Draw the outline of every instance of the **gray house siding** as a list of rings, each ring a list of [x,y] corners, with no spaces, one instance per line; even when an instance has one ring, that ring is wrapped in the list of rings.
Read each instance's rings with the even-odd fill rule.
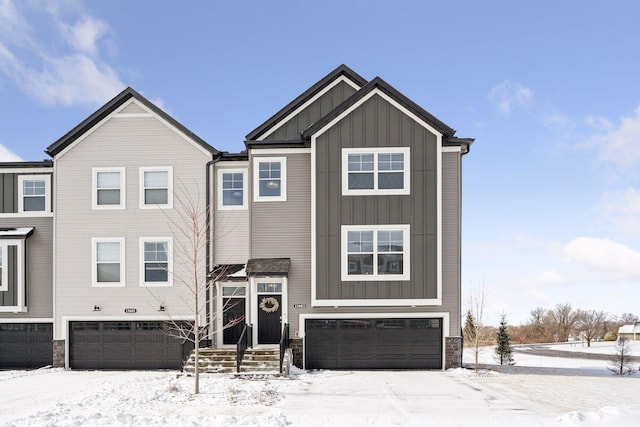
[[[279,140],[298,139],[301,132],[330,112],[349,97],[355,93],[356,89],[343,81],[334,86],[314,102],[301,111],[274,131],[269,132],[264,139],[273,140]]]
[[[219,210],[219,188],[223,183],[218,181],[218,171],[233,169],[242,169],[247,170],[247,182],[245,188],[248,203],[250,203],[251,189],[247,162],[222,162],[215,165],[216,169],[210,174],[213,184],[212,199],[213,214],[212,223],[212,242],[213,250],[212,254],[213,264],[245,264],[249,258],[249,205],[246,209],[230,210]]]
[[[167,125],[152,114],[145,116],[111,117],[56,158],[56,246],[55,339],[64,339],[63,316],[89,320],[93,318],[118,320],[163,319],[193,316],[193,308],[187,301],[190,294],[181,278],[188,274],[189,266],[181,263],[178,257],[180,232],[176,230],[177,225],[184,223],[177,212],[180,207],[179,198],[186,202],[189,197],[204,210],[205,200],[205,166],[212,156],[185,139],[184,135]],[[125,287],[104,287],[92,286],[92,238],[125,238]],[[140,238],[158,238],[173,237],[173,286],[153,287],[140,286]],[[93,167],[124,167],[126,179],[125,189],[126,209],[92,209],[92,171]],[[168,167],[173,169],[173,208],[140,209],[140,167]],[[205,272],[205,258],[203,253],[197,271]],[[125,308],[136,308],[136,314],[125,314]],[[166,312],[158,311],[161,303],[166,304]],[[93,312],[94,305],[101,306],[101,311]],[[184,196],[181,186],[187,189],[189,196]]]
[[[460,336],[461,326],[461,267],[460,263],[461,245],[461,154],[457,152],[445,152],[442,156],[442,171],[443,177],[442,182],[442,212],[443,216],[442,239],[442,252],[443,286],[442,308],[450,313],[450,336]]]
[[[311,194],[310,154],[303,153],[287,154],[282,153],[275,156],[280,157],[284,155],[287,159],[287,200],[278,202],[251,202],[251,258],[273,258],[282,257],[292,259],[288,277],[289,320],[292,331],[297,331],[299,309],[293,308],[293,304],[304,304],[309,308],[311,304],[310,292],[311,286]],[[259,150],[255,150],[252,156],[263,157]]]
[[[26,257],[27,263],[26,288],[27,313],[0,313],[0,320],[9,318],[13,319],[18,318],[52,318],[53,304],[52,278],[53,264],[53,221],[51,217],[40,218],[36,217],[29,218],[17,216],[13,218],[0,218],[0,227],[10,227],[14,228],[25,227],[34,227],[34,232],[26,241]],[[10,278],[10,283],[15,282],[15,278]],[[0,305],[8,305],[1,302]]]
[[[316,142],[317,198],[316,210],[317,266],[317,299],[429,299],[437,297],[437,137],[412,119],[377,95],[368,100],[319,137]],[[411,224],[411,260],[410,281],[397,281],[341,282],[341,225],[381,225],[385,224]],[[342,149],[356,147],[409,147],[411,160],[411,195],[392,195],[342,196]]]

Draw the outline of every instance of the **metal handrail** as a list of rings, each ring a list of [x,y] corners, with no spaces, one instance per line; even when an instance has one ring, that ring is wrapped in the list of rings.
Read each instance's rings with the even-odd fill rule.
[[[248,324],[245,324],[240,337],[237,343],[236,366],[238,374],[247,348],[252,347],[252,325]]]
[[[284,323],[283,328],[279,345],[280,345],[280,357],[279,361],[280,365],[280,374],[284,373],[283,372],[283,364],[285,352],[289,347],[289,323]]]

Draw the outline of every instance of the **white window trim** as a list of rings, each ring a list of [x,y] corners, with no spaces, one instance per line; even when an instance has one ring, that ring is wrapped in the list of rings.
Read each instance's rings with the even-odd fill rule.
[[[287,178],[286,157],[253,157],[253,186],[254,202],[287,201]],[[259,164],[263,162],[280,162],[281,166],[281,189],[280,196],[259,196]]]
[[[32,215],[47,214],[51,212],[51,174],[44,174],[40,175],[18,175],[18,213],[23,213]],[[31,180],[35,181],[40,180],[45,182],[45,210],[41,211],[24,211],[24,181],[26,180],[31,181]]]
[[[248,173],[247,169],[227,168],[221,168],[217,170],[217,190],[218,206],[218,210],[248,210],[248,188],[247,181]],[[223,205],[223,173],[242,173],[243,185],[242,189],[243,193],[243,201],[242,205],[229,206]]]
[[[101,288],[108,287],[124,287],[126,282],[125,277],[125,237],[101,237],[99,238],[92,238],[91,241],[92,267],[92,286]],[[116,242],[120,243],[120,282],[97,282],[97,243],[103,243]]]
[[[406,281],[410,280],[410,225],[406,224],[400,225],[393,224],[391,225],[345,225],[341,226],[341,281]],[[376,247],[377,237],[377,231],[386,231],[389,230],[396,231],[398,230],[403,231],[403,274],[377,274],[376,269],[378,252]],[[367,275],[360,274],[358,275],[348,274],[348,248],[347,237],[349,231],[374,231],[374,251],[373,255],[374,261],[374,273]]]
[[[1,278],[0,291],[8,291],[8,251],[7,249],[8,245],[0,243],[0,259],[1,261],[0,266],[2,269],[1,274]]]
[[[98,167],[96,168],[92,168],[92,208],[98,210],[126,209],[126,169],[123,167]],[[117,205],[98,205],[97,200],[98,191],[97,184],[97,174],[100,172],[120,172],[120,203]]]
[[[173,208],[173,167],[169,166],[162,167],[139,167],[139,205],[140,209],[169,209]],[[167,204],[145,204],[144,202],[145,198],[144,173],[147,172],[168,172]]]
[[[173,237],[139,237],[139,263],[140,265],[139,272],[140,270],[139,283],[141,287],[169,287],[173,286]],[[145,282],[145,268],[144,245],[147,242],[167,242],[168,257],[167,266],[168,270],[167,275],[167,282]]]
[[[348,196],[371,195],[410,195],[410,174],[411,170],[410,163],[410,147],[367,147],[365,148],[342,148],[342,196]],[[378,167],[378,154],[383,153],[404,153],[404,164],[403,175],[404,181],[402,189],[377,189],[378,178],[379,174]],[[374,189],[349,189],[348,184],[349,171],[348,170],[348,156],[351,154],[369,154],[374,153],[374,170],[372,171],[374,176]]]

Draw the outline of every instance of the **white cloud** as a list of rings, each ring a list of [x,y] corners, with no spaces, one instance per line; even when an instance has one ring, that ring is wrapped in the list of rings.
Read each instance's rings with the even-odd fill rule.
[[[564,260],[578,265],[605,279],[610,283],[619,282],[636,281],[640,280],[640,252],[621,244],[608,239],[585,237],[579,237],[564,245],[563,250]]]
[[[491,88],[488,95],[489,101],[495,106],[499,113],[508,116],[512,112],[513,108],[525,106],[530,104],[533,98],[533,92],[530,88],[525,87],[518,83],[505,80],[504,82]]]
[[[0,162],[17,162],[22,161],[24,160],[17,155],[4,146],[5,145],[0,144]]]
[[[640,192],[634,188],[630,187],[624,190],[604,192],[601,202],[598,209],[603,212],[606,218],[610,221],[625,235],[632,235],[640,233]]]
[[[19,8],[10,0],[0,0],[0,32],[0,72],[24,92],[42,104],[51,106],[60,105],[68,106],[81,104],[100,105],[121,91],[125,86],[121,81],[117,72],[100,58],[99,41],[108,34],[109,27],[102,21],[85,16],[76,20],[70,16],[73,12],[49,9],[38,3],[21,3]],[[37,15],[38,19],[51,26],[52,30],[38,33],[31,26],[27,25],[25,17],[28,13]],[[62,50],[52,51],[51,46],[56,46],[47,39],[62,38]]]
[[[589,145],[595,148],[599,154],[600,161],[610,163],[627,168],[630,168],[640,163],[640,108],[639,106],[631,117],[622,117],[620,124],[617,128],[608,120],[601,118],[588,118],[588,123],[595,126],[599,129],[606,132],[592,137]]]

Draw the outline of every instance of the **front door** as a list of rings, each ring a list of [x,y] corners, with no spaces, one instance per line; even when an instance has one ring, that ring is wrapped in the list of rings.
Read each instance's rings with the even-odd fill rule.
[[[245,297],[239,298],[223,298],[223,344],[228,345],[235,345],[240,338],[245,324]]]
[[[282,294],[257,294],[258,316],[258,344],[277,344],[280,342],[281,332],[282,303]]]

